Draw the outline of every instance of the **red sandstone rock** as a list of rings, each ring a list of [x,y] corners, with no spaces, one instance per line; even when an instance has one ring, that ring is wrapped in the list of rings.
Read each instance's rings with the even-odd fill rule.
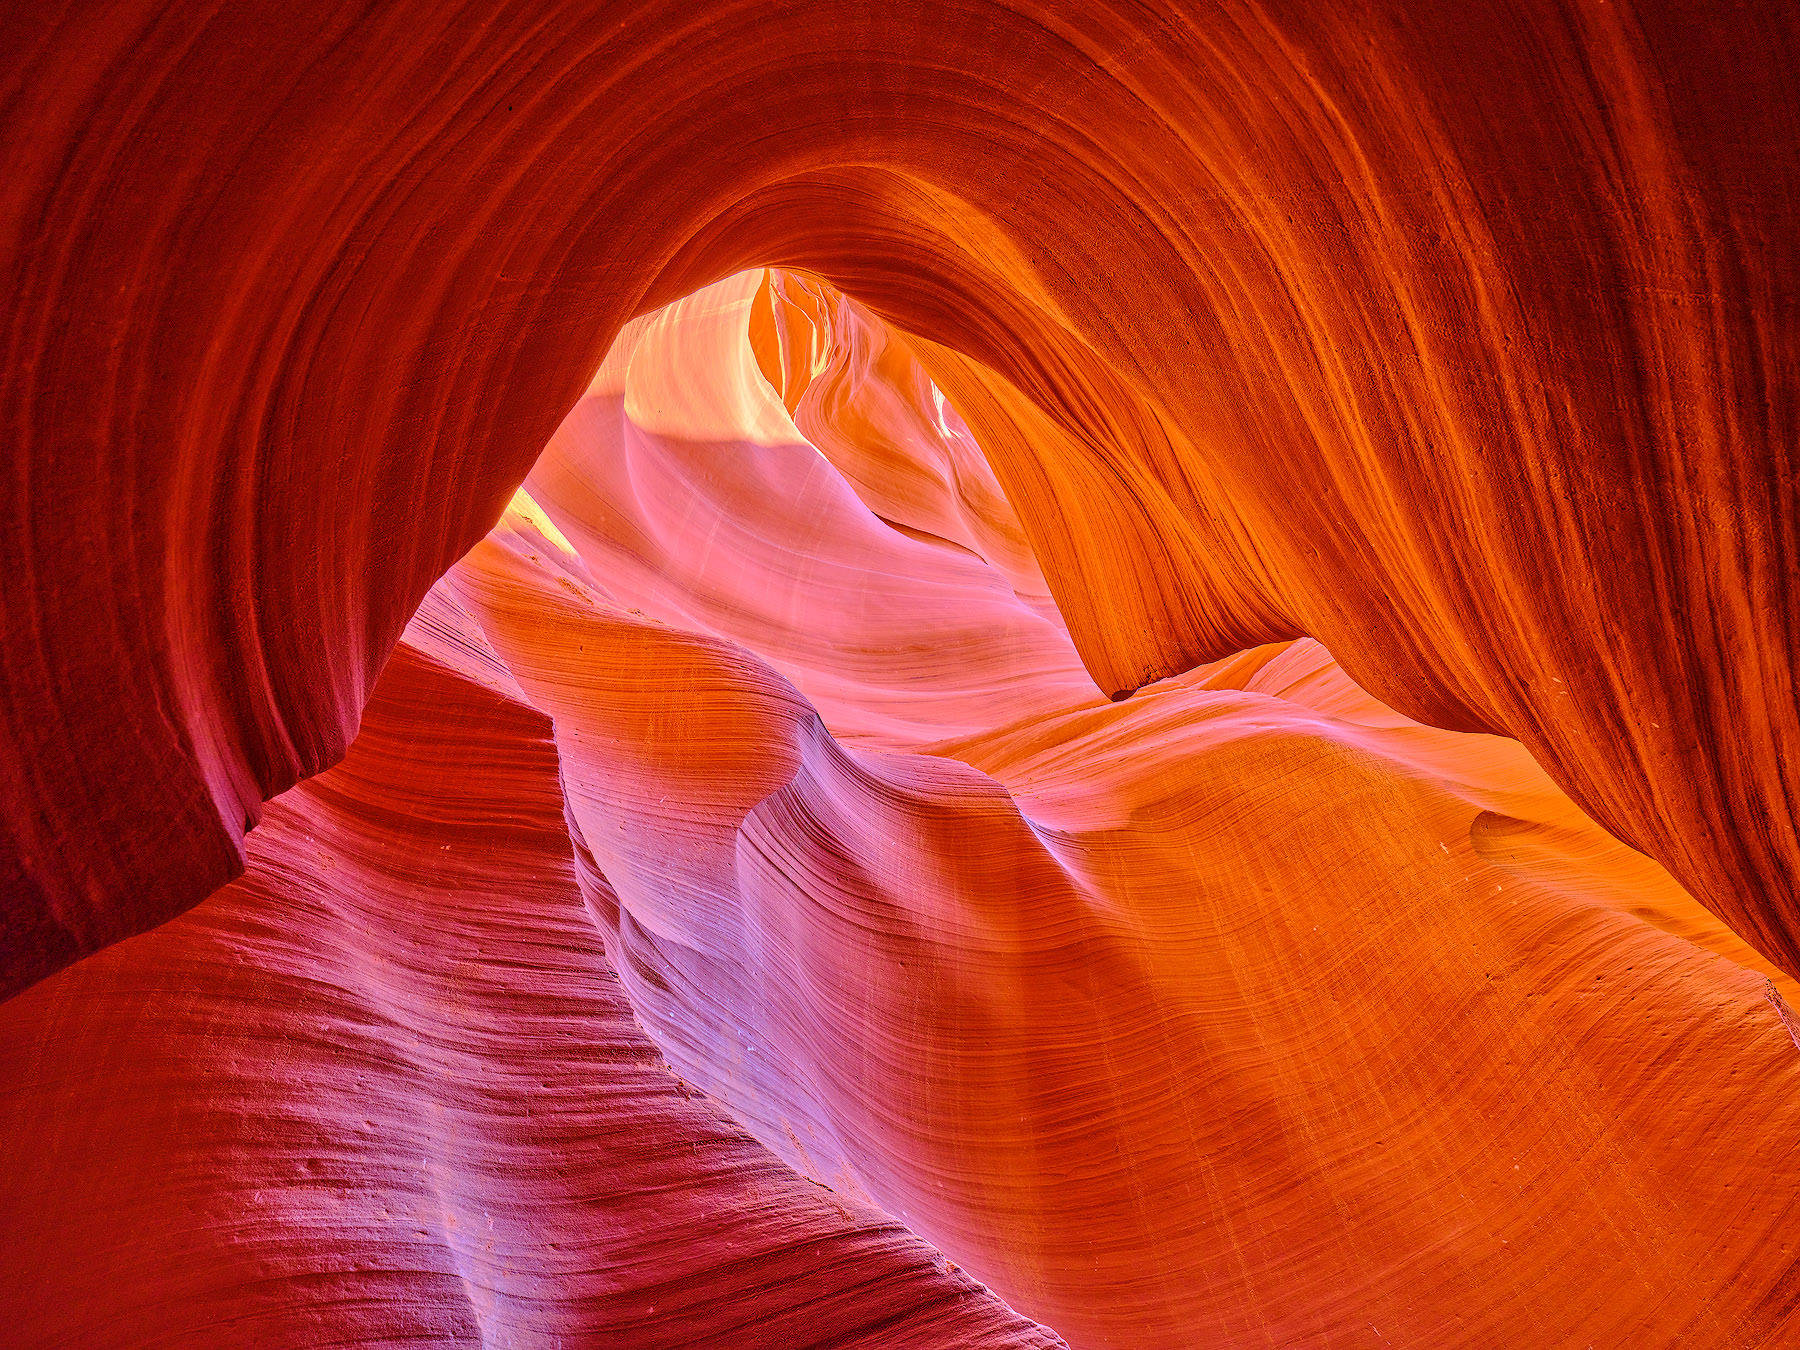
[[[553,717],[585,886],[639,1015],[682,1076],[720,1099],[797,1169],[888,1210],[1075,1345],[1366,1344],[1370,1325],[1402,1345],[1732,1344],[1793,1334],[1782,1287],[1793,1258],[1778,1236],[1795,1218],[1791,1093],[1800,1064],[1762,985],[1771,969],[1657,868],[1588,822],[1513,742],[1421,728],[1355,688],[1314,642],[1248,653],[1113,705],[1082,681],[1073,646],[963,545],[882,524],[782,418],[773,391],[745,377],[754,277],[720,285],[631,330],[540,461],[514,514],[446,578],[530,702]],[[840,406],[840,431],[913,394],[867,377]],[[919,478],[956,433],[911,438]]]
[[[1097,682],[1111,693],[1271,639],[1315,635],[1378,697],[1430,723],[1517,735],[1597,820],[1662,862],[1767,955],[1800,971],[1793,896],[1796,744],[1793,461],[1800,180],[1800,31],[1786,6],[1239,4],[1211,8],[892,3],[849,25],[836,5],[457,8],[401,2],[364,13],[253,5],[175,13],[139,3],[13,8],[0,87],[0,270],[10,310],[0,407],[13,472],[0,534],[6,697],[0,720],[0,810],[9,988],[182,910],[230,876],[259,802],[340,755],[384,657],[431,581],[489,525],[627,318],[750,262],[810,266],[912,332],[978,362],[939,381],[987,442],[972,386],[1037,402],[1062,435],[1051,445],[987,445]]]
[[[0,1007],[0,1292],[10,1344],[242,1346],[411,1343],[634,1346],[1050,1346],[1061,1342],[1012,1314],[888,1218],[798,1178],[663,1066],[635,1022],[576,886],[549,723],[514,697],[467,622],[433,601],[386,669],[352,752],[338,768],[282,796],[251,836],[249,874],[182,918],[89,960]]]
[[[0,1009],[0,1200],[12,1217],[0,1273],[32,1339],[287,1343],[410,1336],[651,1344],[1043,1343],[1049,1338],[942,1268],[889,1214],[1079,1347],[1226,1343],[1463,1345],[1776,1345],[1790,1335],[1796,1058],[1779,974],[1650,862],[1596,828],[1510,740],[1426,729],[1372,700],[1311,640],[1256,649],[1111,703],[1090,683],[983,480],[949,490],[967,434],[889,335],[828,289],[749,273],[630,328],[494,533],[444,579],[413,623],[345,764],[282,798],[252,837],[251,872],[187,917],[64,972]],[[790,369],[826,315],[842,344],[819,352],[809,445],[760,371]],[[814,444],[864,470],[877,450],[889,461],[858,495]],[[758,317],[782,295],[812,297],[785,328]],[[1025,589],[980,555],[991,540]]]
[[[1048,1344],[1005,1303],[1085,1345],[1776,1346],[1793,1339],[1795,858],[1795,420],[1800,28],[1774,7],[1507,6],[942,7],[899,2],[856,17],[809,5],[329,12],[71,6],[0,21],[0,274],[9,294],[0,401],[12,472],[0,521],[0,990],[0,1246],[0,1291],[25,1339],[100,1344],[448,1339],[647,1344]]]

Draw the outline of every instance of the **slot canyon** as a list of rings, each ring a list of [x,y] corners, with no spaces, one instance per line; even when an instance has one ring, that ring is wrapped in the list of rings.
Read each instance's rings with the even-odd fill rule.
[[[1800,1347],[1800,486],[1800,9],[1770,1],[1032,0],[218,3],[76,0],[0,12],[0,429],[0,1346],[878,1349]]]

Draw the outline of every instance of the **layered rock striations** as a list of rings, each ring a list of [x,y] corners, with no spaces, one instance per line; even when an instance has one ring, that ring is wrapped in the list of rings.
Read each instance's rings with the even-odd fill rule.
[[[1593,823],[1514,740],[1427,727],[1377,702],[1311,638],[1255,647],[1112,701],[1091,678],[981,440],[932,372],[964,368],[809,274],[750,270],[628,325],[493,531],[435,585],[385,669],[348,759],[279,799],[250,837],[249,872],[184,917],[60,973],[0,1007],[5,1280],[37,1340],[230,1344],[437,1338],[485,1343],[800,1345],[1781,1345],[1792,1336],[1798,1052],[1783,1021],[1793,983],[1650,860]],[[1041,416],[990,384],[982,432],[1029,445]]]
[[[0,423],[9,444],[0,562],[0,1299],[23,1343],[98,1345],[400,1343],[817,1346],[1780,1346],[1796,1339],[1796,1285],[1796,698],[1800,19],[1776,5],[1309,5],[814,5],[167,7],[129,1],[20,9],[0,19]]]
[[[335,769],[283,795],[251,836],[247,874],[187,915],[92,959],[0,1006],[1,1288],[10,1344],[121,1346],[515,1345],[1053,1347],[1062,1341],[1011,1312],[886,1215],[800,1178],[669,1070],[639,1028],[578,888],[550,722],[526,703],[467,615],[434,595],[385,669],[350,755]]]
[[[1087,667],[1109,694],[1272,640],[1319,638],[1377,698],[1429,724],[1517,737],[1591,817],[1657,861],[1773,961],[1800,970],[1794,918],[1794,450],[1800,32],[1789,7],[1601,4],[1113,6],[890,3],[851,24],[834,5],[708,5],[182,9],[132,2],[19,8],[5,19],[0,265],[9,304],[0,418],[13,454],[0,553],[8,687],[0,733],[9,988],[171,916],[231,878],[260,802],[341,756],[386,655],[430,584],[489,527],[626,320],[751,263],[808,266],[924,341],[919,355],[994,459]],[[1028,404],[1044,435],[987,434]]]

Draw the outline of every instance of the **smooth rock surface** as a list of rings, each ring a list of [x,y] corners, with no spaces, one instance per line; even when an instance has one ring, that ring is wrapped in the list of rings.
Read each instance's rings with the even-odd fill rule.
[[[440,1339],[469,1344],[1078,1346],[1780,1346],[1793,1336],[1800,1081],[1789,981],[1646,858],[1599,829],[1512,740],[1426,728],[1374,700],[1312,639],[1258,647],[1112,702],[1090,680],[986,460],[910,341],[816,278],[746,271],[628,327],[497,527],[432,590],[383,675],[348,759],[276,801],[250,839],[250,871],[188,915],[68,969],[0,1007],[0,1288],[31,1343],[232,1345]]]

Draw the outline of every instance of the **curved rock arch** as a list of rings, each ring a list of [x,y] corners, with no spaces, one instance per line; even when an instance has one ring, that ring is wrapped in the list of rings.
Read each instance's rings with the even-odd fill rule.
[[[1778,95],[1799,45],[1791,15],[1535,3],[1503,8],[1224,6],[1151,17],[1130,8],[891,5],[848,22],[831,6],[522,10],[394,5],[356,14],[78,7],[11,17],[7,115],[3,232],[11,316],[0,416],[17,450],[4,534],[7,872],[10,988],[183,909],[229,876],[259,801],[341,756],[374,676],[427,585],[490,524],[624,319],[751,260],[813,266],[907,330],[978,357],[1050,410],[1082,454],[1115,456],[1170,502],[1135,503],[1162,550],[1099,560],[1081,533],[1047,560],[1091,668],[1122,689],[1286,624],[1321,636],[1380,697],[1436,723],[1516,734],[1602,823],[1660,860],[1767,955],[1800,970],[1792,922],[1793,596],[1794,104]],[[1189,573],[1216,532],[1258,539],[1282,594]],[[849,191],[830,165],[853,163],[941,185],[927,205]],[[1133,443],[1100,392],[1133,394],[1181,429],[1181,447]],[[1187,517],[1195,474],[1225,486],[1227,523]],[[1133,577],[1145,608],[1120,619],[1082,594]],[[960,277],[945,242],[989,253]]]

